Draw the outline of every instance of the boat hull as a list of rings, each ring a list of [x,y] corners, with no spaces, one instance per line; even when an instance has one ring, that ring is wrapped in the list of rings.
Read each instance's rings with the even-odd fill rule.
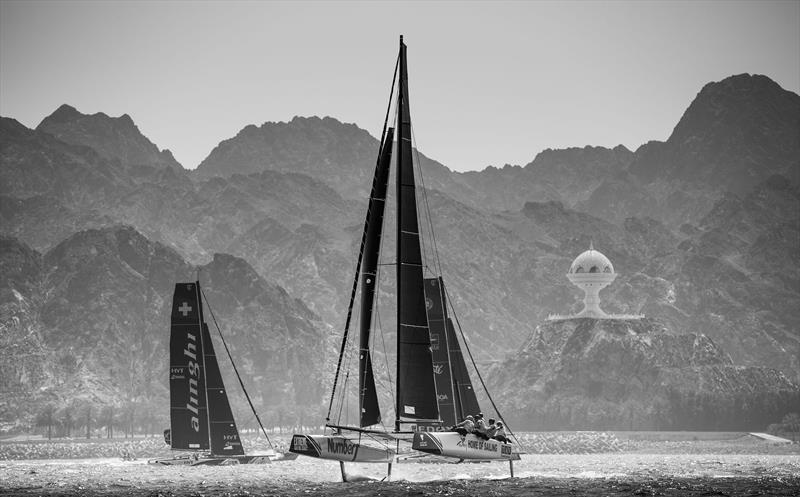
[[[212,465],[210,466],[221,465],[254,464],[268,464],[273,462],[290,461],[298,458],[297,454],[275,452],[271,452],[267,454],[244,455],[232,456],[217,456],[206,454],[192,454],[161,459],[156,459],[148,461],[149,464],[164,465],[185,465],[189,466]]]
[[[513,450],[513,444],[505,443],[493,439],[485,440],[473,434],[463,436],[455,432],[416,432],[412,444],[412,449],[431,454],[468,460],[520,460],[520,454]]]
[[[170,458],[150,460],[149,463],[159,465],[175,465],[196,466],[209,465],[207,466],[228,465],[251,464],[270,464],[273,460],[268,456],[250,455],[225,457],[202,455],[196,457],[189,455]]]
[[[318,458],[348,462],[381,463],[392,462],[395,453],[391,449],[369,446],[340,435],[310,435],[294,434],[289,451],[293,453]]]

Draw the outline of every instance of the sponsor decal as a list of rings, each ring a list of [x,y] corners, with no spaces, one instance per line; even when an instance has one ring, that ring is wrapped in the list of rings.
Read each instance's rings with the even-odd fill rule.
[[[487,441],[483,440],[468,440],[467,443],[467,447],[471,449],[476,449],[476,450],[496,452],[499,444],[497,442],[490,440]]]
[[[188,379],[189,387],[189,399],[185,407],[193,414],[190,420],[191,428],[199,434],[199,396],[198,391],[199,365],[197,361],[197,355],[196,338],[193,333],[187,333],[187,343],[183,354],[190,359],[186,365],[190,375]]]
[[[404,405],[404,412],[407,414],[415,414],[415,407],[413,406]]]
[[[444,364],[433,364],[433,370],[434,374],[438,375],[443,373],[444,368]]]
[[[501,444],[501,454],[511,456],[512,454],[512,449],[510,445],[503,444],[502,446]]]
[[[302,436],[294,436],[292,440],[292,446],[294,450],[299,451],[309,451],[306,443],[306,438]]]
[[[356,445],[346,439],[342,438],[332,439],[334,438],[327,438],[327,449],[329,453],[338,454],[342,454],[353,455]]]
[[[431,299],[427,298],[425,299],[426,309],[428,310],[432,309],[433,305],[433,303]]]
[[[448,400],[448,395],[446,394],[437,394],[437,400],[440,401],[444,401]]]
[[[416,425],[411,425],[411,431],[416,432],[440,432],[449,431],[447,428],[439,424],[431,425],[418,424]]]

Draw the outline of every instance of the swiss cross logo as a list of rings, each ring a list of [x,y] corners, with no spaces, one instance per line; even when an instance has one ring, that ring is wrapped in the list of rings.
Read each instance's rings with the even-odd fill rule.
[[[185,317],[190,313],[192,309],[191,305],[190,307],[187,302],[183,302],[181,306],[181,307],[178,308],[178,311]]]

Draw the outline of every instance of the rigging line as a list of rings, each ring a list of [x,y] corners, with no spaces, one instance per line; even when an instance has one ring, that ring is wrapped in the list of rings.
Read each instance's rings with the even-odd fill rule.
[[[340,353],[337,363],[337,367],[334,379],[328,411],[326,417],[326,422],[330,421],[330,416],[341,366],[341,361],[349,329],[352,313],[353,304],[355,299],[358,285],[358,279],[360,272],[364,246],[366,241],[366,225],[369,219],[369,209],[368,207],[365,222],[365,228],[362,237],[351,294]],[[376,160],[376,171],[380,160],[380,152],[385,145],[386,130],[388,125],[388,119],[390,112],[397,74],[399,69],[400,55],[397,59],[390,92],[389,102],[386,113],[381,139],[378,156]]]
[[[383,356],[384,361],[387,365],[387,374],[389,369],[388,362],[386,357],[385,342],[383,339],[383,333],[380,318],[379,306],[375,304],[374,318],[375,326],[380,329],[381,340],[383,344]],[[373,375],[373,379],[378,381],[382,389],[388,390],[390,394],[393,398],[393,393],[390,388],[387,389],[381,377]],[[378,271],[375,276],[375,287],[378,292],[379,278],[380,272]],[[376,333],[371,333],[370,339],[372,340],[372,348],[375,349],[375,337]],[[386,427],[383,422],[383,416],[380,416],[379,421],[382,428],[387,431]],[[374,366],[374,357],[372,357],[373,361]]]
[[[201,292],[211,315],[213,321],[220,337],[238,380],[253,413],[263,433],[269,444],[270,448],[274,450],[274,448],[257,412],[247,391],[233,359],[225,339],[218,324],[209,301],[203,289],[201,287]]]
[[[338,408],[337,419],[337,423],[340,423],[342,418],[342,413],[345,409],[345,404],[349,404],[349,400],[346,394],[346,388],[349,378],[350,373],[351,372],[347,371],[343,382],[343,386],[342,390],[345,390],[345,393],[341,395],[339,404]]]
[[[419,160],[419,154],[417,148],[413,146],[416,142],[412,123],[409,120],[409,127],[411,131],[410,141],[412,142],[412,151],[416,153],[416,162],[424,197],[424,179],[422,176],[421,166]],[[427,255],[425,236],[420,236],[417,232],[417,238],[421,245],[423,264],[420,264],[424,269],[427,265],[423,263],[427,261]],[[420,232],[420,227],[426,225],[420,222],[421,210],[418,205],[415,205],[415,209],[417,218],[417,231]],[[415,195],[414,194],[415,203],[419,203],[418,197],[416,194],[417,189],[415,184]],[[426,210],[428,218],[430,218],[430,212]],[[414,162],[412,157],[412,170]]]
[[[393,388],[393,384],[385,340],[385,334],[382,325],[380,307],[377,302],[375,303],[375,321],[380,333],[384,361],[386,366],[386,375],[389,387],[387,389],[381,378],[381,388],[389,392],[390,396],[393,400],[396,396],[396,392]],[[396,265],[394,264],[378,264],[375,276],[376,302],[380,298],[380,282],[382,278],[382,270],[380,266],[385,265]],[[379,260],[380,260],[387,244],[380,244]],[[387,428],[383,423],[383,418],[381,418],[381,426],[385,429]],[[386,222],[384,217],[384,223]]]
[[[499,418],[508,429],[509,434],[515,439],[518,445],[521,445],[518,439],[506,422],[496,405],[481,375],[470,349],[456,313],[450,296],[446,286],[445,288],[445,293],[454,318],[455,318],[464,346],[467,351],[474,369],[488,398]]]
[[[433,253],[434,265],[434,274],[442,275],[441,263],[435,236],[430,208],[428,200],[427,190],[425,186],[424,178],[422,168],[422,164],[420,160],[418,147],[414,147],[414,151],[416,155],[422,190],[422,196],[425,204],[425,208],[427,215],[427,220],[431,235],[431,241]],[[417,143],[414,131],[414,127],[412,122],[411,127],[411,132],[414,143]]]
[[[374,276],[375,295],[373,320],[376,328],[380,333],[383,352],[383,360],[386,365],[387,374],[390,387],[387,388],[382,376],[372,376],[379,382],[382,391],[388,391],[390,396],[394,399],[394,393],[391,388],[391,376],[386,349],[384,336],[380,314],[380,306],[378,302],[380,295],[380,285],[382,277],[381,265],[379,263]],[[379,249],[379,254],[378,259],[380,259],[386,244],[380,244]],[[383,416],[380,416],[380,424],[384,430],[388,431],[383,421]],[[374,350],[375,337],[376,333],[371,333],[370,337],[372,341]],[[385,216],[382,222],[386,222]]]
[[[344,363],[345,361],[344,371],[345,369],[345,377],[342,386],[338,404],[337,423],[341,423],[342,413],[345,409],[345,406],[349,401],[347,389],[351,369],[352,359],[351,346],[346,348]],[[350,337],[348,337],[347,345],[351,342]]]
[[[348,388],[350,375],[352,364],[352,346],[350,345],[352,341],[352,337],[348,337],[347,346],[344,361],[344,368],[345,374],[338,402],[337,423],[341,423],[343,412],[349,412],[349,401]],[[347,419],[346,413],[344,418]]]
[[[377,322],[380,329],[380,333],[385,363],[386,363],[386,374],[389,384],[388,390],[393,400],[396,396],[396,391],[393,387],[394,383],[392,379],[387,350],[385,342],[385,335],[381,319],[380,306],[375,305]],[[380,296],[380,287],[377,283],[382,279],[382,274],[383,272],[381,266],[386,265],[397,265],[396,261],[395,263],[379,264],[376,270],[376,287],[378,299]],[[382,243],[380,246],[379,260],[381,260],[387,244]],[[384,217],[384,223],[386,222]]]

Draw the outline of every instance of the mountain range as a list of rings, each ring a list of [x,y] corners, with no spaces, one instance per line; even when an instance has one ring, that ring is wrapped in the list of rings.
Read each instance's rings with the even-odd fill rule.
[[[0,118],[0,227],[4,281],[2,292],[2,339],[9,348],[2,376],[1,421],[31,418],[33,406],[52,398],[65,399],[80,387],[102,400],[165,396],[166,301],[176,280],[192,279],[199,268],[230,327],[235,354],[241,356],[248,374],[263,386],[260,396],[287,411],[293,405],[307,406],[302,412],[319,412],[327,383],[300,386],[301,377],[316,381],[331,374],[330,363],[344,320],[378,143],[367,131],[332,118],[298,117],[289,122],[248,125],[235,136],[221,142],[194,171],[183,169],[170,154],[144,137],[129,116],[86,115],[65,104],[31,130],[8,116]],[[542,151],[529,164],[458,173],[417,152],[425,189],[420,201],[430,210],[435,242],[424,246],[429,261],[438,260],[461,324],[480,364],[520,364],[516,357],[548,315],[578,311],[582,295],[564,276],[572,259],[592,243],[613,261],[619,278],[600,295],[608,312],[643,313],[675,333],[708,337],[733,366],[772,367],[796,385],[800,382],[800,274],[795,260],[800,252],[800,97],[763,76],[743,74],[705,85],[691,103],[666,142],[649,142],[638,149],[589,147]],[[144,373],[128,377],[108,361],[135,360]],[[381,278],[382,303],[393,294],[391,270]],[[15,404],[19,391],[32,392],[30,404]],[[394,230],[386,230],[386,247],[394,246]],[[269,342],[275,329],[292,330]],[[310,395],[293,404],[293,391]],[[130,339],[144,344],[130,353]],[[395,215],[389,207],[386,222],[391,226]],[[390,336],[393,324],[383,323]]]

